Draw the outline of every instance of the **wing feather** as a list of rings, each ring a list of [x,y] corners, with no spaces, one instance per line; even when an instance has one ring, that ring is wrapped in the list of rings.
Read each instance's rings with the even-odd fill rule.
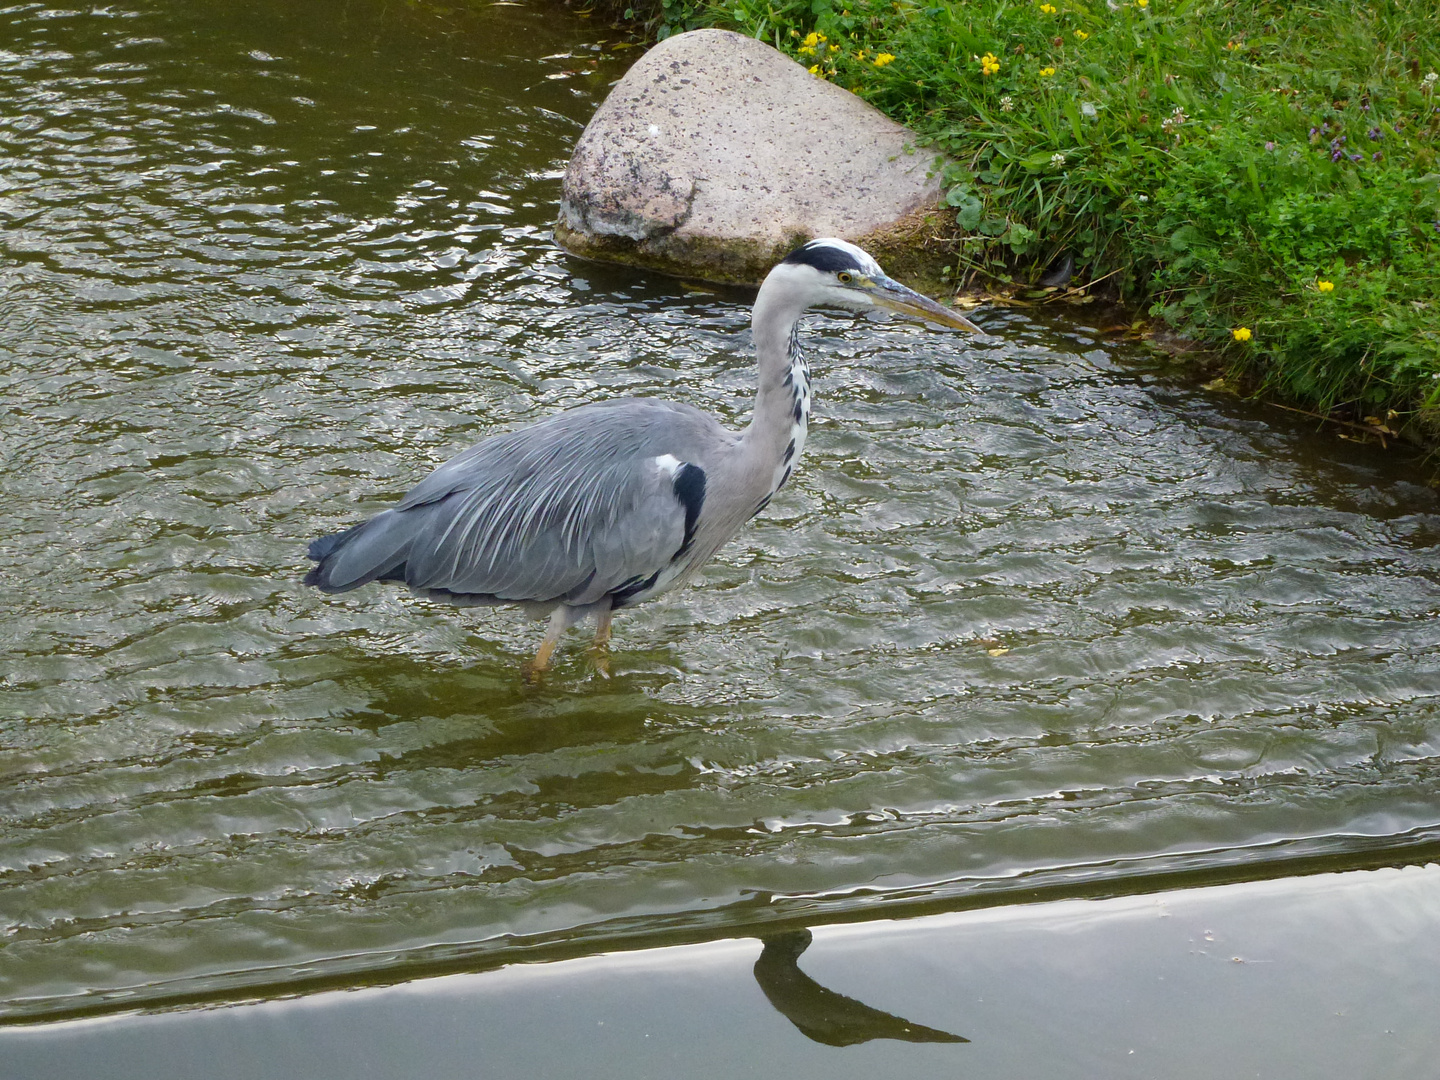
[[[685,405],[646,399],[620,399],[570,410],[524,428],[487,439],[440,466],[392,508],[317,550],[321,563],[306,580],[330,591],[342,591],[379,578],[399,578],[416,590],[512,601],[594,602],[610,592],[661,571],[683,546],[694,526],[693,513],[674,488],[673,476],[655,463],[663,455],[699,466],[737,439],[708,416]]]

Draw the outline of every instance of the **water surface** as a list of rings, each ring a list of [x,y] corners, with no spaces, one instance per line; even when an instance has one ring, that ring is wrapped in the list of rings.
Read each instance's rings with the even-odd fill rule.
[[[0,1052],[18,1077],[47,1080],[102,1074],[109,1080],[246,1080],[303,1075],[309,1080],[364,1080],[418,1075],[439,1080],[486,1077],[564,1076],[652,1080],[785,1076],[797,1080],[910,1080],[915,1077],[1198,1080],[1237,1076],[1292,1080],[1411,1080],[1432,1074],[1440,1042],[1434,1014],[1440,979],[1440,865],[1297,877],[1095,900],[1070,900],[817,928],[785,985],[766,979],[765,959],[774,942],[734,939],[603,955],[233,1007],[107,1017],[0,1030]],[[923,1040],[895,1038],[899,1020],[934,1025]]]
[[[1142,349],[1027,310],[980,312],[989,340],[826,314],[810,320],[818,409],[798,477],[688,591],[617,619],[613,679],[594,678],[578,636],[539,689],[518,675],[541,630],[515,612],[456,613],[380,587],[330,599],[299,586],[305,542],[388,505],[432,467],[488,432],[620,392],[674,396],[743,423],[753,388],[745,297],[565,257],[549,239],[567,151],[624,62],[613,33],[547,8],[500,6],[440,15],[376,1],[191,5],[157,0],[89,9],[19,3],[0,12],[0,588],[0,969],[11,1018],[367,978],[431,962],[726,933],[775,919],[830,919],[1068,883],[1120,890],[1149,873],[1281,873],[1287,858],[1395,858],[1440,832],[1440,507],[1416,464],[1186,385]]]

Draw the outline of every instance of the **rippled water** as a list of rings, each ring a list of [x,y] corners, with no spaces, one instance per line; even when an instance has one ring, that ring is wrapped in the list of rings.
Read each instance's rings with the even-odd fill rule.
[[[597,27],[549,9],[503,6],[439,15],[381,3],[191,5],[161,1],[91,9],[22,4],[0,10],[0,589],[0,974],[12,1016],[378,976],[428,958],[510,956],[507,947],[657,939],[785,917],[831,917],[1059,881],[1122,884],[1140,874],[1401,847],[1440,833],[1440,507],[1416,465],[1178,383],[1149,354],[1019,312],[981,312],[990,340],[822,315],[811,319],[818,411],[798,478],[689,591],[617,619],[613,680],[593,678],[577,636],[544,686],[529,688],[517,670],[541,631],[515,612],[456,613],[379,587],[332,599],[300,587],[305,541],[383,507],[458,448],[507,425],[618,392],[672,395],[742,423],[752,388],[746,298],[569,259],[548,239],[567,150],[623,63]]]

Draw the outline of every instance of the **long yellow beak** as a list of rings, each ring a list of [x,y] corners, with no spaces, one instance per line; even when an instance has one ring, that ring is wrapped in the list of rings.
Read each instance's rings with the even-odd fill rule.
[[[984,331],[954,310],[944,306],[914,291],[887,277],[871,278],[872,289],[867,290],[878,305],[892,311],[922,318],[943,325],[983,335]]]

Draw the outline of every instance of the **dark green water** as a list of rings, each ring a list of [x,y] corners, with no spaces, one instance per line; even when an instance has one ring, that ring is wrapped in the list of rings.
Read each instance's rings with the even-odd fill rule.
[[[745,298],[567,258],[548,239],[568,148],[622,66],[598,27],[545,7],[498,6],[442,16],[377,2],[189,4],[160,1],[95,8],[0,9],[0,900],[0,975],[7,1018],[389,977],[434,963],[497,964],[509,957],[737,933],[776,918],[820,921],[1061,888],[1125,891],[1168,871],[1203,879],[1285,872],[1289,859],[1401,861],[1440,834],[1440,506],[1415,465],[1168,380],[1158,361],[1077,327],[982,311],[989,341],[823,315],[811,320],[818,412],[798,478],[689,591],[617,620],[613,680],[594,679],[576,639],[538,690],[517,673],[540,630],[514,612],[458,613],[379,589],[328,599],[299,586],[305,541],[385,506],[434,465],[490,431],[618,392],[670,395],[742,422],[752,387]]]

